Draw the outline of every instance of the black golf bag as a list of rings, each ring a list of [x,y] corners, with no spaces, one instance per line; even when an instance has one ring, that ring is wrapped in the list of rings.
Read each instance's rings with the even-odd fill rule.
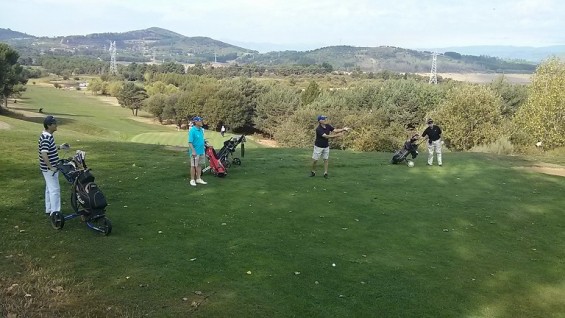
[[[402,149],[400,149],[394,153],[393,158],[392,156],[391,162],[392,164],[396,164],[408,161],[408,157],[410,154],[412,158],[412,160],[416,158],[418,154],[418,145],[414,142],[418,139],[417,138],[413,136],[410,140],[406,141]]]
[[[77,200],[80,204],[87,212],[103,210],[107,205],[106,199],[104,195],[98,186],[94,181],[95,179],[89,170],[85,170],[80,174],[76,183],[77,196]]]
[[[90,170],[86,165],[85,160],[85,153],[79,150],[72,158],[64,159],[59,163],[58,168],[69,183],[71,183],[74,189],[71,200],[71,204],[76,213],[80,212],[79,205],[84,209],[83,213],[90,213],[95,211],[99,214],[103,214],[104,210],[107,206],[107,202],[105,196],[94,181],[95,179]]]
[[[236,165],[241,165],[241,159],[234,156],[237,146],[241,144],[241,157],[244,157],[245,149],[245,144],[246,139],[244,135],[235,136],[225,141],[224,145],[218,153],[218,157],[224,166],[229,167],[232,163]],[[230,156],[232,158],[230,161]]]

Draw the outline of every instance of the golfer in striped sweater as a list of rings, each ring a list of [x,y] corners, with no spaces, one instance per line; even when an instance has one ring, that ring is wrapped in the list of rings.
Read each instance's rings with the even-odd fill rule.
[[[46,183],[45,196],[45,213],[49,215],[54,212],[60,212],[61,208],[60,187],[58,177],[58,171],[56,167],[59,160],[57,149],[66,149],[70,146],[66,143],[59,146],[56,146],[53,134],[57,129],[57,124],[56,119],[52,116],[47,116],[44,120],[44,130],[39,138],[38,144],[39,162],[40,168]]]

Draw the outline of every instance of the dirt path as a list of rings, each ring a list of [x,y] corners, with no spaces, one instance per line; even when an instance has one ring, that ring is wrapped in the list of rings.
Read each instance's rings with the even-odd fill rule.
[[[534,172],[541,173],[558,176],[565,177],[565,167],[564,167],[560,165],[552,164],[542,162],[538,162],[532,166],[517,167],[516,169],[521,169]]]
[[[252,137],[250,138],[252,140],[261,145],[271,148],[275,148],[279,147],[278,143],[274,140],[270,139],[263,139]]]
[[[11,126],[7,123],[0,121],[0,130],[7,130],[11,129]]]

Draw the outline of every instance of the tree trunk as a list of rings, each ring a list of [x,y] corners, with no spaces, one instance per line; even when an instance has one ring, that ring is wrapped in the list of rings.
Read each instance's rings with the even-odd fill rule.
[[[135,115],[137,118],[138,114],[138,108],[135,108]]]
[[[4,99],[4,107],[7,108],[8,108],[7,102],[8,104],[8,99],[6,96]]]

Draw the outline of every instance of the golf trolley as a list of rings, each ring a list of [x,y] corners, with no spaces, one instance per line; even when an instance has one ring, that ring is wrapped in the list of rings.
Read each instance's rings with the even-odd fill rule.
[[[65,215],[61,212],[53,212],[50,216],[52,227],[58,230],[64,227],[65,221],[79,217],[85,222],[88,228],[106,235],[111,234],[112,226],[110,221],[105,215],[105,209],[107,205],[106,199],[94,181],[94,177],[86,165],[85,158],[86,152],[77,150],[75,155],[68,159],[64,159],[60,160],[57,166],[57,170],[61,172],[65,178],[71,185],[71,206],[74,213],[69,215]]]
[[[209,163],[210,164],[201,171],[204,173],[210,170],[215,175],[219,177],[223,177],[227,175],[227,170],[232,164],[237,165],[241,165],[241,159],[234,156],[237,146],[241,144],[241,158],[243,158],[245,153],[245,144],[246,139],[244,135],[235,136],[225,141],[223,146],[217,153],[212,146],[206,144],[206,148],[205,153]]]
[[[392,165],[393,164],[405,163],[411,167],[414,165],[413,161],[417,157],[418,153],[418,147],[421,142],[416,143],[419,136],[416,134],[406,141],[402,148],[396,151],[393,156],[391,160]],[[408,159],[409,155],[411,155],[412,159]]]

